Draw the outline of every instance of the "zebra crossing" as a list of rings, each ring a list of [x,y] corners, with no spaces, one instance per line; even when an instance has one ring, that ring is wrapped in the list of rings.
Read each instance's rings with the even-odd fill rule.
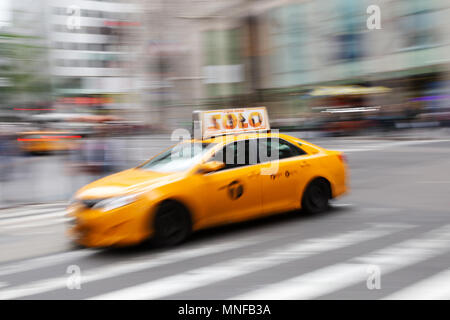
[[[43,204],[22,206],[18,207],[0,210],[0,232],[7,232],[7,230],[15,230],[48,226],[65,223],[69,219],[66,215],[65,209],[67,204],[62,202],[61,203],[49,204]]]
[[[446,270],[428,278],[417,283],[407,287],[384,298],[384,299],[389,300],[450,300],[450,269]]]
[[[256,291],[245,294],[234,298],[247,300],[260,299],[312,299],[329,293],[331,288],[334,291],[364,281],[367,277],[367,268],[371,266],[377,267],[385,274],[405,267],[450,250],[450,226],[445,226],[416,239],[411,239],[370,253],[350,260],[350,261],[333,265],[278,283]]]
[[[83,249],[71,250],[9,262],[0,263],[0,299],[84,299],[99,300],[122,299],[213,299],[248,300],[271,299],[317,299],[358,286],[359,290],[370,290],[367,286],[372,270],[378,270],[381,278],[418,266],[433,258],[450,256],[450,224],[434,225],[427,228],[410,223],[388,222],[366,222],[351,226],[333,225],[329,228],[320,228],[320,221],[313,221],[303,228],[311,228],[307,236],[294,232],[299,227],[292,223],[287,223],[274,232],[269,225],[258,232],[243,232],[190,242],[172,249],[156,249],[152,248],[134,253],[105,253],[100,250]],[[383,292],[384,285],[377,289],[382,299],[450,299],[450,270],[447,265],[436,271],[425,268],[420,278],[411,278],[409,284]],[[35,206],[20,210],[11,209],[0,216],[0,232],[11,231],[22,225],[26,228],[42,228],[44,221],[58,223],[64,218],[64,211],[62,206]],[[80,290],[71,288],[67,284],[79,275]],[[69,266],[77,266],[81,272],[77,275],[67,271]],[[356,291],[354,298],[358,298]]]

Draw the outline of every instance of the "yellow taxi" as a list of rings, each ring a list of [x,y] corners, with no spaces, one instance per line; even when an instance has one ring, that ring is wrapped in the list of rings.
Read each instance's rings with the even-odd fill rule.
[[[75,141],[81,138],[81,136],[73,134],[69,132],[57,131],[30,131],[18,133],[17,141],[19,142],[19,146],[22,151],[27,153],[34,154],[48,153],[62,151],[68,151],[73,149],[75,145]]]
[[[187,139],[164,151],[137,167],[102,178],[80,189],[75,195],[68,208],[72,223],[69,234],[80,245],[90,247],[121,246],[133,245],[150,238],[159,245],[175,245],[186,239],[191,232],[208,227],[237,222],[298,209],[313,213],[327,211],[329,200],[347,192],[345,158],[341,152],[328,150],[289,135],[270,132],[267,115],[265,108],[247,108],[209,111],[200,114],[201,138]]]

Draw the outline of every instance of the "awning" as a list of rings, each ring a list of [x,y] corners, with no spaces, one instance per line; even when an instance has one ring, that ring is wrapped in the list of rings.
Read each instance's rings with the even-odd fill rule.
[[[374,87],[368,87],[358,86],[332,86],[324,87],[326,86],[317,87],[311,91],[308,95],[316,97],[331,96],[359,95],[379,94],[384,93],[390,92],[392,90],[389,88],[380,86]]]

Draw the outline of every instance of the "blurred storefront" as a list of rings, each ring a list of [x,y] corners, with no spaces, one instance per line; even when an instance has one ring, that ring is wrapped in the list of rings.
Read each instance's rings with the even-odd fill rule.
[[[127,118],[170,129],[182,126],[190,127],[191,111],[197,109],[266,105],[273,120],[319,117],[315,108],[319,103],[307,93],[318,87],[359,85],[367,87],[383,86],[392,89],[389,95],[368,94],[350,102],[364,106],[391,106],[418,109],[423,113],[448,113],[450,86],[450,3],[446,0],[221,0],[136,0],[130,1],[41,0],[32,2],[46,17],[35,30],[47,29],[42,38],[48,42],[44,57],[34,58],[41,66],[40,74],[51,80],[42,91],[49,105],[53,100],[57,112],[116,113]],[[40,87],[30,89],[17,82],[0,76],[0,92],[5,101],[11,97],[30,100]],[[370,30],[367,26],[367,7],[377,4],[380,9],[381,29]],[[0,67],[12,61],[23,61],[32,59],[14,59],[0,52]],[[31,91],[18,95],[11,87],[11,83],[18,88]],[[74,99],[80,103],[66,103],[64,98]]]
[[[301,117],[312,112],[313,103],[305,94],[315,87],[345,85],[384,86],[392,89],[392,93],[383,97],[369,94],[359,98],[358,103],[364,105],[403,106],[405,110],[409,108],[446,106],[446,99],[439,99],[423,103],[419,98],[437,93],[443,95],[448,91],[450,54],[449,37],[450,25],[445,17],[450,13],[450,5],[444,0],[421,1],[415,0],[369,1],[353,0],[275,1],[234,1],[225,6],[220,0],[216,10],[208,8],[191,16],[191,32],[198,33],[200,39],[190,44],[200,57],[193,57],[193,65],[200,65],[202,75],[200,97],[194,104],[207,108],[235,105],[254,105],[263,104],[268,107],[272,119]],[[381,30],[368,30],[366,22],[369,16],[366,12],[367,6],[376,4],[381,10]]]

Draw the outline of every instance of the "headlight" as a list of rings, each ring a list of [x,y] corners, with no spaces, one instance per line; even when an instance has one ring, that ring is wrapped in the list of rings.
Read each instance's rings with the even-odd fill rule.
[[[100,209],[105,212],[108,211],[121,207],[122,207],[136,201],[138,199],[138,195],[134,194],[130,195],[128,195],[111,198],[106,199],[102,200],[95,204],[92,208],[95,209]]]

